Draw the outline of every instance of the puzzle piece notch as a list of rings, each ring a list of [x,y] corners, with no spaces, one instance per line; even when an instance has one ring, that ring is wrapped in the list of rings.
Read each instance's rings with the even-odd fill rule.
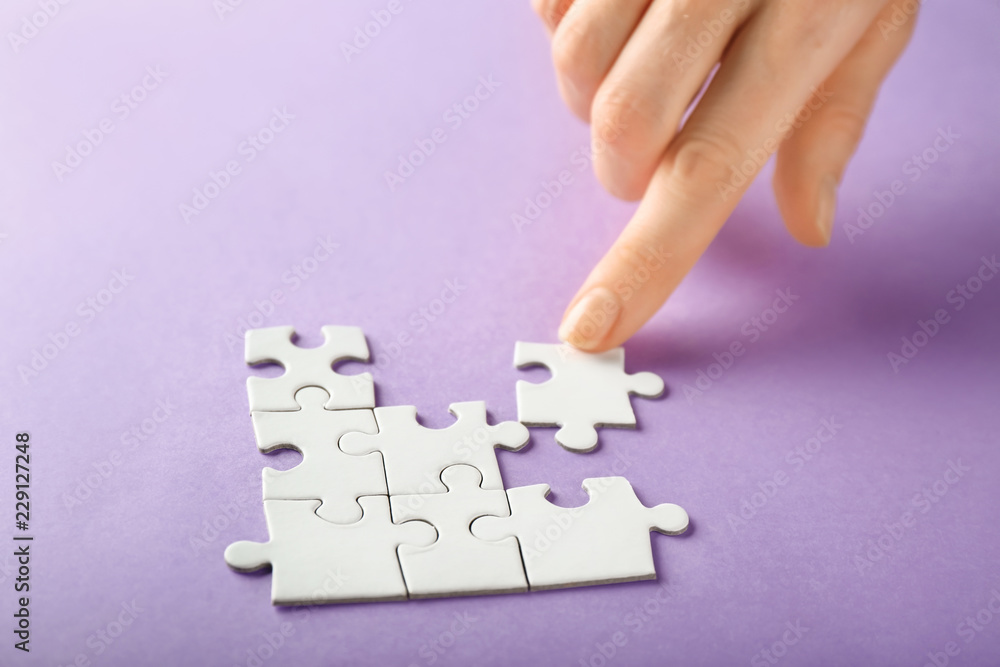
[[[670,535],[684,533],[689,523],[687,512],[675,504],[661,504],[649,509],[639,501],[628,481],[620,476],[584,479],[583,486],[590,498],[587,504],[576,508],[563,508],[548,501],[549,486],[544,484],[508,489],[507,493],[511,512],[509,517],[480,517],[472,523],[471,532],[482,540],[497,540],[513,536],[518,539],[530,588],[536,590],[650,579],[655,579],[656,575],[649,535],[650,530]]]
[[[350,456],[340,449],[338,443],[343,434],[352,432],[377,434],[377,427],[372,410],[328,410],[324,408],[329,396],[323,388],[309,386],[296,392],[295,397],[299,410],[292,412],[253,412],[252,419],[258,449],[265,453],[284,448],[300,451],[303,458],[298,465],[288,470],[264,469],[262,475],[264,500],[322,500],[317,514],[327,521],[344,524],[356,522],[362,518],[362,510],[356,499],[362,496],[388,494],[381,454],[376,452],[366,456]]]
[[[636,422],[630,399],[631,394],[655,399],[664,392],[663,379],[651,372],[629,374],[624,371],[624,349],[620,347],[597,354],[583,352],[568,345],[516,342],[514,362],[516,367],[546,366],[552,374],[551,378],[539,384],[519,380],[516,385],[518,420],[529,426],[559,426],[555,440],[566,449],[579,452],[592,451],[598,444],[597,427],[635,428]]]
[[[441,478],[442,471],[452,465],[467,464],[479,470],[483,478],[482,489],[500,490],[504,488],[494,448],[517,451],[527,444],[529,433],[525,426],[517,422],[488,423],[485,403],[481,401],[452,403],[448,409],[456,418],[455,422],[445,428],[433,429],[422,426],[417,420],[417,412],[414,406],[377,407],[374,412],[378,428],[378,435],[351,433],[341,438],[340,448],[350,455],[362,455],[381,451],[385,468],[389,495],[410,495],[448,492]]]
[[[454,465],[443,470],[439,478],[448,489],[446,493],[391,496],[389,504],[395,521],[423,520],[434,526],[438,533],[437,542],[425,547],[402,545],[398,548],[399,559],[410,598],[417,598],[495,593],[524,592],[528,587],[517,541],[512,538],[495,542],[483,541],[473,536],[470,530],[473,521],[482,516],[510,516],[507,498],[504,490],[487,490],[482,488],[483,476],[476,468],[466,465]]]
[[[368,496],[358,499],[363,511],[363,517],[354,524],[340,525],[327,522],[315,513],[321,501],[295,500],[267,500],[264,505],[270,539],[265,543],[242,541],[229,545],[224,556],[228,565],[238,572],[250,572],[272,565],[272,604],[289,605],[407,599],[407,594],[396,553],[400,544],[429,545],[436,541],[437,531],[426,522],[414,521],[398,524],[391,522],[388,498],[384,496]]]
[[[327,410],[373,408],[375,404],[373,379],[369,373],[342,375],[333,370],[333,365],[344,360],[369,361],[369,349],[361,328],[348,326],[322,326],[324,344],[314,348],[303,348],[291,342],[296,332],[290,325],[248,330],[245,339],[245,358],[247,364],[277,363],[285,369],[283,375],[273,378],[251,377],[246,380],[251,412],[270,411],[294,411],[299,409],[294,397],[297,391],[307,386],[318,386],[327,391],[329,398],[325,406]]]

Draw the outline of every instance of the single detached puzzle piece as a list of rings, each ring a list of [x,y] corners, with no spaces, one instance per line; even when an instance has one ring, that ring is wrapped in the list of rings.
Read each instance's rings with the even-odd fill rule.
[[[251,412],[264,411],[293,411],[299,409],[294,397],[296,392],[306,386],[319,386],[330,396],[325,406],[327,410],[371,408],[375,406],[373,381],[370,374],[340,375],[332,369],[333,364],[345,360],[369,361],[369,351],[363,332],[359,327],[339,326],[325,326],[321,328],[325,342],[316,348],[302,348],[292,342],[295,331],[291,325],[248,330],[245,339],[245,359],[247,364],[277,363],[284,368],[284,374],[274,378],[251,377],[246,380]]]
[[[295,399],[302,409],[292,412],[253,412],[252,419],[258,448],[265,453],[284,448],[297,450],[304,456],[298,466],[284,471],[267,468],[263,470],[263,500],[321,500],[322,504],[317,513],[323,519],[337,523],[352,523],[362,518],[362,510],[356,499],[362,496],[387,494],[382,457],[377,452],[366,456],[349,456],[338,447],[338,440],[348,432],[378,433],[372,410],[328,410],[324,408],[329,396],[322,388],[306,387],[295,393]]]
[[[415,406],[378,407],[374,410],[379,432],[375,435],[351,433],[341,437],[340,446],[345,453],[356,455],[382,452],[389,494],[394,495],[445,493],[447,489],[440,477],[442,471],[451,465],[466,464],[477,468],[483,476],[482,488],[502,490],[503,485],[494,447],[517,451],[527,443],[529,434],[525,426],[517,422],[504,422],[493,426],[487,423],[485,402],[477,401],[451,404],[449,410],[457,419],[451,426],[440,429],[427,428],[417,423]]]
[[[509,516],[507,497],[503,490],[485,490],[481,488],[482,476],[477,469],[467,465],[457,465],[446,468],[441,474],[441,479],[448,489],[447,493],[391,496],[390,504],[394,521],[423,520],[434,526],[438,533],[437,542],[425,547],[402,545],[398,548],[399,559],[410,598],[528,591],[528,587],[517,541],[512,538],[494,543],[478,539],[469,531],[473,520],[484,515]]]
[[[553,377],[540,384],[518,381],[516,385],[516,398],[519,421],[529,426],[560,426],[555,437],[560,446],[573,451],[586,452],[595,449],[598,441],[596,427],[604,426],[634,428],[637,422],[630,401],[631,394],[652,398],[660,396],[664,389],[664,381],[658,376],[649,372],[629,374],[624,371],[624,348],[618,348],[596,354],[580,351],[568,345],[516,342],[514,364],[518,368],[540,365],[548,367]]]
[[[478,538],[493,540],[514,536],[518,539],[530,588],[535,590],[639,580],[656,578],[649,533],[651,529],[669,535],[684,533],[688,525],[688,514],[675,504],[662,504],[648,509],[639,501],[628,481],[620,476],[584,479],[583,486],[590,497],[589,503],[577,508],[562,508],[548,501],[549,486],[544,484],[516,488],[507,490],[511,513],[509,517],[481,517],[473,522],[471,532]]]
[[[406,599],[407,595],[396,552],[400,544],[430,545],[436,538],[436,532],[431,525],[417,521],[397,525],[391,522],[388,499],[384,496],[368,496],[359,499],[364,515],[356,524],[342,525],[329,523],[314,513],[320,502],[303,500],[269,500],[263,502],[271,541],[264,543],[244,541],[233,543],[226,549],[224,557],[231,568],[241,572],[250,572],[272,565],[272,604],[287,605]]]

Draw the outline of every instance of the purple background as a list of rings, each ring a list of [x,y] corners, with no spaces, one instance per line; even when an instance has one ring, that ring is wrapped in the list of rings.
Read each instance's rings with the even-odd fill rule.
[[[841,193],[834,242],[828,251],[799,248],[783,230],[764,174],[671,303],[626,345],[628,369],[657,371],[670,388],[665,400],[635,400],[639,431],[604,430],[598,452],[577,456],[555,445],[552,430],[536,429],[527,450],[499,455],[507,486],[549,482],[562,505],[583,503],[582,478],[608,474],[618,457],[644,503],[677,502],[693,517],[689,536],[652,539],[661,581],[521,595],[281,610],[269,605],[270,578],[229,572],[221,553],[232,540],[266,538],[259,488],[262,466],[291,467],[297,454],[258,455],[248,415],[240,324],[276,289],[284,296],[264,323],[294,324],[312,346],[323,323],[359,324],[381,362],[374,370],[380,405],[416,404],[428,425],[446,425],[449,402],[484,399],[496,420],[514,419],[514,382],[529,375],[511,367],[515,340],[552,341],[563,307],[634,209],[604,193],[589,170],[575,171],[573,153],[588,144],[588,129],[565,110],[553,83],[546,36],[525,2],[403,3],[404,11],[348,63],[338,47],[386,3],[246,2],[220,20],[209,0],[176,3],[70,3],[16,53],[4,39],[0,77],[2,386],[2,533],[13,525],[13,434],[28,429],[32,438],[32,654],[12,649],[13,557],[0,549],[0,664],[66,664],[82,656],[98,665],[173,664],[242,665],[285,622],[294,631],[264,664],[431,664],[565,664],[602,664],[598,646],[621,632],[613,664],[745,665],[795,622],[808,629],[780,664],[921,664],[953,640],[961,651],[951,664],[1000,664],[1000,618],[963,637],[958,626],[1000,590],[998,339],[1000,280],[990,282],[958,312],[946,295],[1000,248],[996,180],[1000,8],[995,1],[928,2],[910,49],[888,81]],[[448,139],[392,193],[382,174],[437,127]],[[575,179],[534,223],[517,233],[509,219],[566,167]],[[951,319],[908,364],[893,372],[886,357],[941,307]],[[231,159],[242,172],[188,225],[177,210]],[[896,178],[907,190],[852,244],[842,230]],[[970,469],[905,530],[891,526],[944,474],[952,460]],[[61,183],[51,166],[106,117],[115,128]],[[961,137],[915,183],[904,173],[905,163],[949,127]],[[800,299],[753,343],[740,329],[786,287]],[[252,163],[239,154],[240,142],[267,125],[276,106],[295,116]],[[735,340],[748,350],[700,396],[684,397],[688,386]],[[455,129],[441,115],[491,75],[501,86]],[[147,66],[160,66],[167,77],[123,120],[111,105],[142,81]],[[18,370],[72,322],[81,329],[38,375],[23,380]],[[123,269],[135,278],[92,320],[77,309]],[[831,417],[843,428],[802,466],[785,459]],[[339,247],[299,285],[283,278],[327,237]],[[139,615],[110,646],[96,637],[134,600]],[[420,320],[450,280],[465,289],[434,321]],[[38,5],[22,0],[5,4],[0,22],[5,35]],[[152,425],[158,400],[174,407],[142,443],[122,435]],[[881,537],[887,553],[867,568],[858,564]],[[770,497],[752,496],[778,473],[787,482]],[[729,520],[754,498],[759,506],[743,526]],[[449,634],[455,614],[468,614],[469,629],[456,638]]]

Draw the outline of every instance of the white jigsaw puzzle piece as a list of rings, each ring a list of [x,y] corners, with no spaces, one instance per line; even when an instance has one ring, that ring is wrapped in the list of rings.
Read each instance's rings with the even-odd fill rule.
[[[321,500],[322,504],[317,513],[323,519],[337,523],[354,523],[362,518],[362,510],[356,499],[362,496],[387,494],[382,458],[379,452],[364,456],[351,456],[340,450],[338,442],[348,432],[378,433],[372,410],[328,410],[324,408],[328,398],[327,392],[319,387],[305,387],[295,394],[296,403],[302,408],[293,412],[253,412],[252,419],[258,448],[265,453],[284,448],[298,450],[303,457],[299,465],[287,470],[263,469],[263,499],[268,500]]]
[[[544,484],[515,488],[507,490],[511,513],[509,517],[481,517],[473,522],[471,532],[477,537],[487,540],[496,540],[513,536],[518,539],[530,588],[536,590],[640,580],[656,578],[649,533],[651,529],[669,535],[682,534],[688,527],[688,514],[675,504],[662,504],[648,509],[639,501],[628,481],[620,476],[584,479],[583,486],[590,497],[589,503],[577,508],[562,508],[548,501],[549,486]]]
[[[245,359],[247,364],[277,363],[284,368],[284,374],[274,378],[251,377],[246,380],[251,412],[268,411],[294,411],[299,409],[294,397],[297,391],[307,386],[319,386],[330,395],[325,407],[329,410],[373,408],[375,404],[373,380],[371,374],[342,375],[331,369],[335,363],[346,360],[369,361],[369,349],[361,328],[348,326],[323,326],[324,343],[316,348],[302,348],[292,342],[295,331],[291,325],[248,330],[245,339]]]
[[[350,433],[341,438],[340,447],[346,453],[358,456],[381,451],[390,495],[445,493],[447,489],[439,477],[446,467],[458,464],[466,464],[477,468],[483,476],[482,489],[504,489],[494,447],[516,451],[527,443],[529,436],[527,428],[518,422],[504,422],[495,425],[487,424],[485,403],[481,401],[453,403],[448,409],[457,418],[454,423],[442,429],[429,429],[417,423],[415,406],[377,407],[374,411],[379,430],[377,435]]]
[[[521,380],[516,385],[518,420],[529,426],[560,426],[554,438],[560,445],[572,451],[586,452],[594,449],[598,442],[597,427],[635,428],[636,420],[630,399],[631,394],[652,398],[660,396],[664,390],[663,379],[649,371],[630,375],[624,371],[624,348],[617,348],[596,354],[583,352],[568,345],[516,342],[514,365],[519,368],[539,365],[547,367],[553,376],[539,385]]]
[[[356,524],[343,525],[330,523],[317,516],[315,511],[320,504],[319,500],[270,500],[263,502],[271,541],[264,543],[244,541],[233,543],[226,549],[224,557],[231,568],[241,572],[249,572],[272,565],[272,602],[276,605],[293,605],[406,599],[407,595],[396,552],[400,544],[429,545],[436,540],[436,530],[420,520],[397,525],[391,521],[388,498],[384,496],[367,496],[359,499],[364,515]]]
[[[438,533],[438,541],[426,547],[401,545],[397,551],[410,598],[416,598],[528,591],[528,587],[517,541],[512,538],[491,543],[474,537],[469,530],[473,520],[484,515],[509,516],[507,497],[503,490],[485,490],[481,488],[482,476],[477,469],[467,465],[455,465],[442,470],[441,480],[448,489],[447,493],[391,496],[390,501],[394,521],[423,520],[434,526]]]

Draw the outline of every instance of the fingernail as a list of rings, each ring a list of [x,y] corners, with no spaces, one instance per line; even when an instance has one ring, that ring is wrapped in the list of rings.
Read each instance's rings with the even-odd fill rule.
[[[617,296],[605,287],[595,287],[582,297],[565,316],[559,330],[560,339],[582,350],[589,350],[598,346],[604,339],[617,321],[621,311],[621,304]]]
[[[837,180],[832,176],[827,175],[821,182],[820,186],[816,222],[818,228],[820,232],[825,244],[829,243],[832,235],[832,231],[836,208],[837,192]]]

